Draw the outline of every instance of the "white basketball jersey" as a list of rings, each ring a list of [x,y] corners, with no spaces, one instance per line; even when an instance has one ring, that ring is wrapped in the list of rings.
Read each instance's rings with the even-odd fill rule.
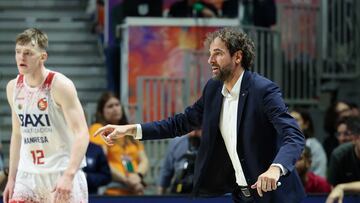
[[[25,81],[24,75],[18,75],[16,85],[14,89],[13,107],[20,122],[21,136],[20,158],[19,163],[18,170],[33,173],[51,173],[65,170],[69,163],[74,136],[68,125],[66,123],[62,110],[54,101],[50,92],[52,83],[56,78],[56,72],[49,72],[43,84],[35,88],[28,86]],[[85,159],[82,159],[81,167],[85,167]]]

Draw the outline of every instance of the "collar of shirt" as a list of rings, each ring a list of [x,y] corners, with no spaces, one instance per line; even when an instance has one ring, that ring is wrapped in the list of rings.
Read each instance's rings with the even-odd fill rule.
[[[223,85],[222,90],[221,92],[223,96],[228,98],[232,98],[236,99],[239,96],[240,92],[241,84],[243,76],[245,71],[242,72],[242,73],[235,84],[231,90],[232,91],[228,91],[225,86],[225,84]]]

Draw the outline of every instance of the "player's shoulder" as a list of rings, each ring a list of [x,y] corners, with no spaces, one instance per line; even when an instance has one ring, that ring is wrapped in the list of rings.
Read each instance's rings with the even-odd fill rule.
[[[15,86],[17,79],[15,78],[13,79],[12,79],[7,83],[6,90],[9,91],[13,90]]]
[[[59,72],[53,71],[50,70],[50,72],[54,73],[55,74],[54,79],[55,77],[54,82],[54,84],[57,83],[61,84],[72,83],[72,82],[68,77],[63,74]]]
[[[50,71],[56,74],[55,75],[52,84],[52,89],[59,89],[68,88],[72,88],[74,85],[71,79],[70,79],[66,76],[60,72]]]

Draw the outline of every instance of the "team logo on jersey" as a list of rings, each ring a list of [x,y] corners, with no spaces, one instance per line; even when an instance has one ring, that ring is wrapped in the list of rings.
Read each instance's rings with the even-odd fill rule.
[[[48,108],[48,103],[46,98],[43,98],[39,100],[37,104],[39,110],[43,111],[46,110],[47,106]]]

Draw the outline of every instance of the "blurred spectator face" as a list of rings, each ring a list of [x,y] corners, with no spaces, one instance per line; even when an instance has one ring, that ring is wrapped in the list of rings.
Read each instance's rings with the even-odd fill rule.
[[[308,123],[306,123],[300,114],[301,113],[295,112],[297,111],[293,111],[290,113],[292,117],[296,120],[299,126],[301,131],[303,131],[307,129],[308,127]]]
[[[353,140],[353,136],[351,132],[348,129],[347,131],[347,127],[346,124],[342,123],[343,124],[338,125],[337,130],[337,138],[339,142],[339,144],[342,144]]]
[[[344,117],[352,115],[352,111],[349,105],[343,102],[338,102],[336,106],[336,112],[338,113],[339,117]]]
[[[103,114],[105,120],[111,124],[115,124],[118,123],[121,118],[122,118],[123,114],[121,107],[120,102],[117,98],[113,97],[111,97],[105,104],[103,111],[104,116]]]
[[[301,156],[297,161],[295,165],[296,168],[298,173],[300,176],[301,177],[305,175],[309,169],[311,165],[311,161],[310,157],[307,156],[304,152],[304,150]]]
[[[360,109],[357,107],[355,107],[351,109],[353,117],[354,116],[360,116]]]

